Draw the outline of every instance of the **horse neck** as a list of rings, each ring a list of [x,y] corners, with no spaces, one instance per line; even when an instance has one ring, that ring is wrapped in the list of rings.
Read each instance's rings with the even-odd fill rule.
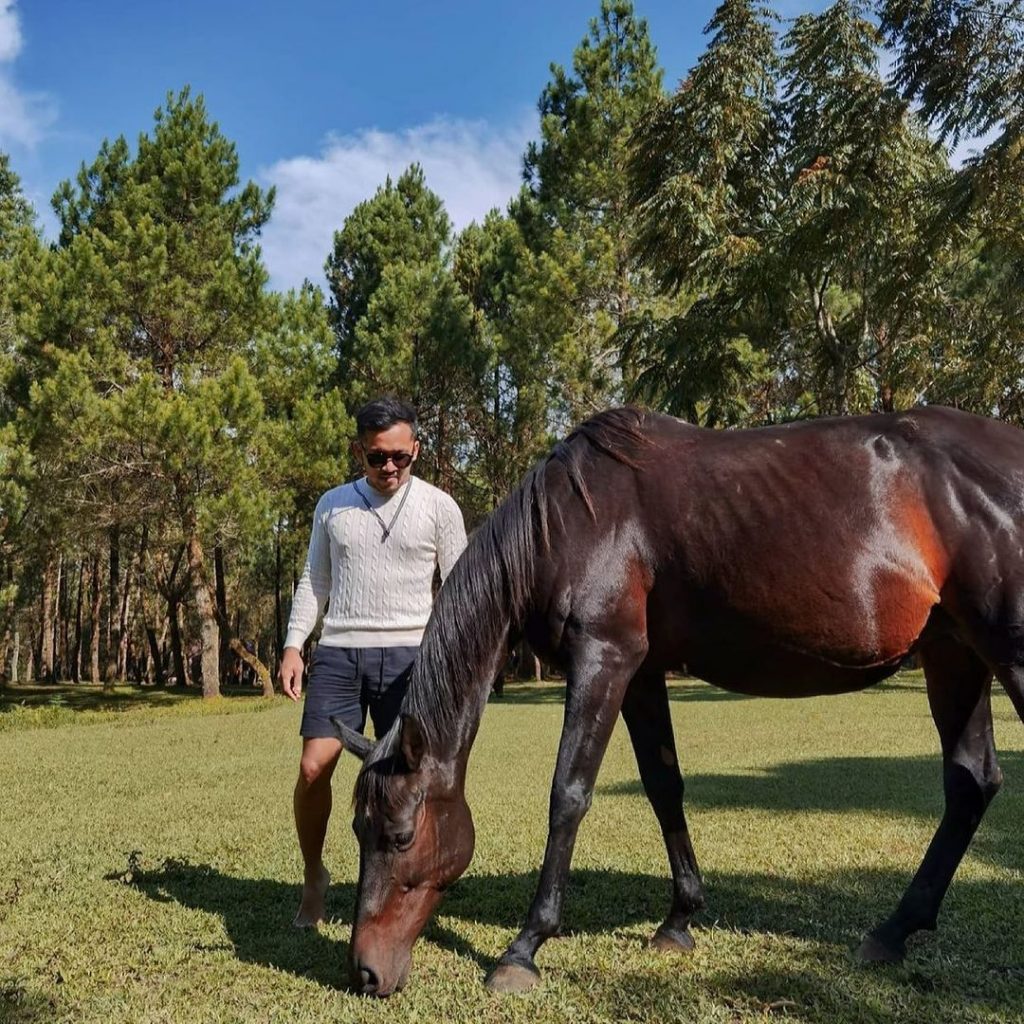
[[[417,716],[429,745],[440,758],[465,765],[494,681],[508,654],[509,637],[524,620],[528,609],[536,606],[538,545],[547,542],[535,532],[538,504],[543,516],[544,488],[536,469],[476,533],[441,588],[417,658],[403,709]]]
[[[438,760],[465,767],[495,679],[508,657],[510,624],[506,616],[503,620],[491,620],[488,635],[474,634],[471,643],[458,642],[461,638],[438,628],[427,630],[403,706],[403,713],[410,713],[418,719],[428,738],[428,745]],[[469,622],[462,629],[473,630],[476,622]]]

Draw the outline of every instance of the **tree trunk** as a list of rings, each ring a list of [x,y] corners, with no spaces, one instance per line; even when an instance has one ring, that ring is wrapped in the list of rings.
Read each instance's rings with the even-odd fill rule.
[[[228,618],[226,598],[226,584],[223,547],[218,544],[214,549],[215,585],[215,597],[218,623],[228,622]],[[228,676],[231,665],[231,649],[229,640],[230,634],[221,624],[219,652],[219,677],[223,679]]]
[[[111,527],[109,535],[109,579],[106,640],[106,668],[104,678],[104,690],[112,690],[117,674],[117,665],[120,646],[119,620],[120,600],[120,563],[119,552],[120,534],[119,527]]]
[[[12,640],[12,631],[9,622],[5,629],[3,636],[0,640],[0,690],[4,687],[7,681],[7,660]]]
[[[55,679],[67,679],[70,673],[68,667],[69,655],[68,644],[69,610],[69,598],[67,580],[68,574],[62,555],[58,558],[57,597],[54,638],[54,671]]]
[[[9,678],[12,683],[17,683],[18,679],[19,662],[21,645],[20,640],[20,633],[16,627],[13,633],[12,649],[10,657],[9,670]]]
[[[221,635],[228,638],[227,643],[230,649],[238,658],[255,672],[260,682],[264,696],[273,696],[274,692],[273,681],[267,666],[255,655],[247,650],[238,637],[232,634],[230,623],[221,616],[213,595],[208,592],[207,595],[209,603],[215,614]]]
[[[92,584],[90,630],[89,644],[90,648],[90,679],[93,684],[99,684],[101,680],[100,667],[100,654],[101,626],[100,622],[102,598],[101,573],[101,561],[98,551],[93,557],[91,586]]]
[[[131,563],[129,563],[122,589],[118,631],[119,639],[117,657],[117,680],[122,683],[127,683],[129,651],[131,638],[129,624],[131,612],[131,597],[132,589],[130,585]]]
[[[199,538],[194,529],[190,533],[187,547],[188,563],[196,608],[200,619],[202,649],[201,658],[203,697],[208,698],[220,696],[219,661],[219,634],[216,603],[212,598],[205,576],[204,552]]]
[[[137,558],[138,562],[134,562],[135,556],[130,556],[124,579],[119,621],[120,640],[118,650],[118,679],[123,683],[127,681],[128,671],[129,650],[131,643],[131,632],[130,625],[132,604],[131,599],[133,590],[132,583],[133,579],[136,575],[136,565],[141,563],[146,547],[148,539],[148,529],[143,525],[139,550]]]
[[[274,596],[275,606],[275,641],[273,655],[275,676],[279,668],[283,652],[282,648],[284,639],[283,630],[282,598],[281,587],[282,558],[281,545],[281,521],[279,517],[275,541],[275,592]]]
[[[46,682],[54,682],[54,665],[53,661],[55,624],[54,619],[54,603],[56,576],[56,566],[55,561],[51,555],[45,563],[41,603],[41,633],[39,649],[39,666],[41,679]]]
[[[24,681],[31,684],[35,679],[35,643],[30,643],[27,648],[26,671]]]
[[[146,590],[147,570],[147,551],[148,527],[144,525],[142,541],[140,548],[138,568],[138,604],[149,649],[153,680],[161,689],[167,685],[160,645],[152,612],[152,608],[147,600]]]
[[[75,615],[75,639],[71,655],[70,671],[73,682],[81,683],[81,655],[83,644],[83,602],[86,567],[85,559],[81,558],[79,562],[78,580]]]
[[[168,602],[168,619],[171,637],[171,648],[175,679],[178,686],[187,686],[189,682],[183,648],[179,617],[179,601],[175,598],[170,598]]]

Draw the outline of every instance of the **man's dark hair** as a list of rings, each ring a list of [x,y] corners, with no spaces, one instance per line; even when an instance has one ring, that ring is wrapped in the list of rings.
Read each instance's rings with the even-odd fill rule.
[[[412,406],[392,396],[386,396],[368,402],[359,409],[356,415],[357,432],[359,437],[363,437],[367,434],[385,430],[398,423],[408,423],[414,437],[418,434],[417,412]]]

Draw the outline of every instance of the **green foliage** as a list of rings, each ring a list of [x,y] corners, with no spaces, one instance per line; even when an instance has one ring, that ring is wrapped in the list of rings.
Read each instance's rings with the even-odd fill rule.
[[[630,159],[631,199],[639,211],[635,247],[640,258],[652,268],[662,289],[675,291],[694,283],[702,287],[712,286],[761,248],[758,236],[771,227],[771,211],[780,189],[777,147],[781,128],[776,107],[778,63],[772,13],[760,4],[739,0],[728,0],[720,6],[705,30],[710,36],[707,50],[674,94],[661,98],[635,129]]]
[[[922,116],[937,127],[942,137],[957,141],[962,137],[983,134],[1004,122],[1013,120],[1021,114],[1021,98],[1024,93],[1024,4],[1019,0],[882,0],[880,6],[882,26],[898,56],[894,80],[905,96],[920,101]]]
[[[458,238],[452,269],[459,288],[472,304],[471,339],[477,357],[472,366],[476,373],[465,413],[473,444],[472,472],[465,491],[470,522],[493,509],[514,486],[536,458],[548,447],[547,414],[555,400],[549,390],[556,377],[552,325],[537,323],[546,302],[543,291],[548,282],[540,277],[548,271],[528,248],[516,219],[492,210],[481,225],[471,224]],[[560,318],[565,306],[554,312]]]
[[[797,17],[780,45],[774,37],[771,12],[749,0],[726,0],[708,27],[715,35],[691,76],[643,122],[635,139],[631,171],[640,224],[636,250],[666,290],[682,292],[684,313],[636,324],[627,334],[629,349],[644,366],[636,391],[709,422],[753,422],[799,415],[903,406],[921,400],[932,375],[930,336],[943,315],[945,276],[960,237],[958,228],[935,231],[941,193],[951,177],[944,157],[903,102],[881,79],[878,67],[879,32],[862,3],[839,0],[820,14]]]
[[[644,274],[638,271],[629,255],[633,224],[626,171],[629,138],[639,117],[661,94],[661,73],[645,20],[636,18],[630,0],[602,0],[599,17],[591,21],[589,32],[573,53],[573,74],[553,63],[552,78],[540,98],[541,140],[529,146],[523,163],[528,192],[512,208],[542,275],[551,275],[563,293],[563,319],[548,336],[555,355],[554,377],[559,383],[553,413],[561,429],[621,396],[623,377],[628,381],[633,369],[622,362],[615,334],[627,317],[645,306],[650,293]]]
[[[389,179],[371,199],[359,204],[336,235],[327,268],[332,294],[332,317],[337,338],[340,378],[352,412],[364,401],[381,394],[394,394],[409,400],[420,412],[423,443],[422,470],[434,481],[451,490],[461,469],[459,453],[466,443],[464,410],[470,386],[484,357],[471,344],[472,310],[451,275],[451,228],[441,200],[427,188],[422,169],[414,164],[393,183]]]

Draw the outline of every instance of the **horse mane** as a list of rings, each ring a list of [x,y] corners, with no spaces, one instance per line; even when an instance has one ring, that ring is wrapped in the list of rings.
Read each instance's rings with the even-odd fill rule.
[[[466,700],[476,693],[481,715],[492,680],[479,677],[498,648],[506,645],[509,635],[519,632],[530,609],[538,557],[549,551],[547,471],[552,462],[562,464],[572,487],[592,518],[597,519],[586,477],[594,461],[605,457],[635,468],[639,465],[639,452],[652,443],[644,430],[648,414],[630,406],[599,413],[581,424],[528,472],[521,483],[473,534],[467,546],[441,587],[415,660],[401,712],[416,717],[429,749],[434,742],[456,734]],[[356,781],[355,802],[369,808],[387,800],[388,781],[394,772],[401,727],[401,716],[368,756]]]

